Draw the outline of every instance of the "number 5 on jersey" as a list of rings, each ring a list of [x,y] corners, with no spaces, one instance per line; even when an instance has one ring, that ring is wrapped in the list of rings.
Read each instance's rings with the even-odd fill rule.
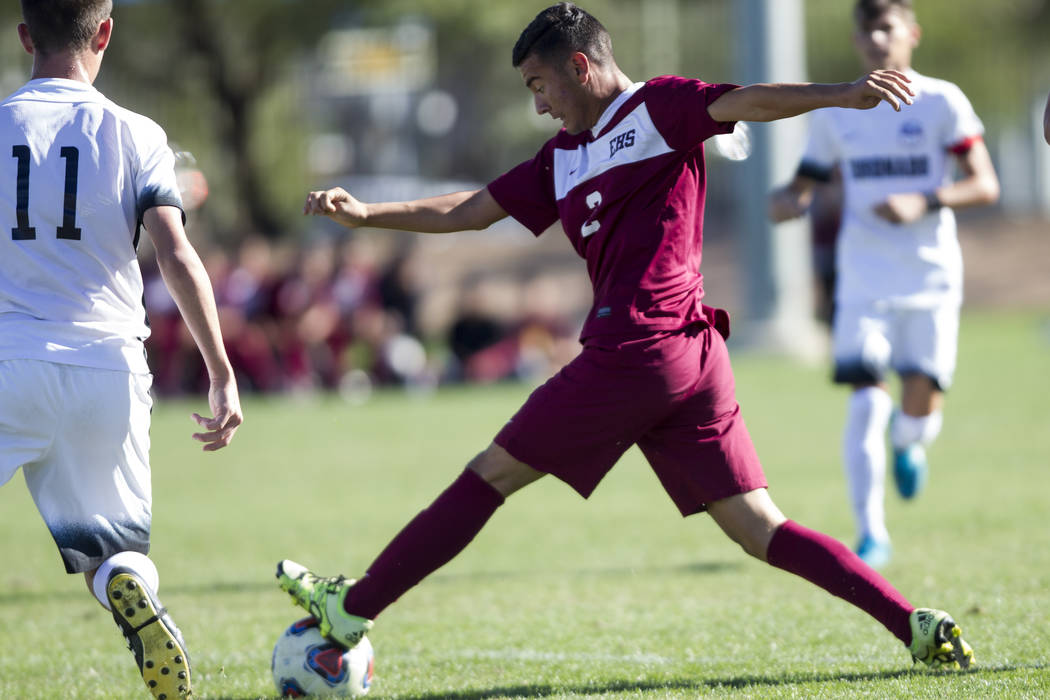
[[[31,160],[31,152],[27,145],[14,145],[12,149],[12,155],[17,161],[16,208],[16,216],[17,226],[11,230],[13,240],[32,240],[36,238],[36,228],[29,225],[29,180]],[[57,239],[81,240],[81,229],[75,226],[79,152],[76,147],[61,147],[60,156],[65,159],[65,184],[62,225],[56,228]]]

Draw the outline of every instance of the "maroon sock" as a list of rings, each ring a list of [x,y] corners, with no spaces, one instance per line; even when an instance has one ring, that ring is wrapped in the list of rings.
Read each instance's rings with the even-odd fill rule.
[[[344,601],[344,609],[350,614],[372,619],[425,577],[448,562],[469,544],[505,499],[500,493],[474,471],[466,469],[430,506],[419,513],[388,545],[368,569],[366,575],[351,587]]]
[[[772,565],[795,574],[821,587],[830,593],[849,602],[870,614],[906,645],[911,643],[909,616],[914,607],[888,582],[839,541],[788,520],[774,533],[767,550],[767,562]]]

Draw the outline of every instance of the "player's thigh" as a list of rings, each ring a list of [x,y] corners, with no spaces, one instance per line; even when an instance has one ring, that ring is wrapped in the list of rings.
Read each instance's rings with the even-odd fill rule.
[[[870,304],[848,304],[836,309],[832,335],[832,350],[834,361],[834,382],[856,385],[877,384],[884,380],[889,370],[893,351],[890,315]]]
[[[673,410],[638,440],[639,446],[670,497],[683,515],[700,512],[713,502],[767,486],[758,456],[743,419],[735,394],[735,384],[727,349],[721,336],[710,330],[698,339],[701,367],[691,394],[676,402]]]
[[[88,571],[119,550],[148,552],[151,517],[151,489],[149,464],[150,376],[69,366],[62,368],[66,397],[59,415],[51,449],[43,459],[24,470],[27,484],[39,510],[54,538],[69,572]]]
[[[902,375],[919,374],[930,378],[933,382],[935,389],[943,391],[949,388],[953,379],[956,365],[960,308],[957,304],[949,304],[929,309],[912,309],[901,311],[895,324],[895,338],[892,364],[895,371]]]
[[[621,350],[610,350],[588,347],[533,393],[493,440],[516,460],[542,472],[549,473],[566,482],[586,498],[608,471],[631,445],[668,411],[673,392],[668,377],[674,358],[665,356],[662,340],[652,340]]]
[[[54,412],[60,398],[56,395],[60,390],[56,364],[32,360],[0,360],[0,485],[9,481],[19,468],[33,463],[46,453],[50,445],[56,418]]]

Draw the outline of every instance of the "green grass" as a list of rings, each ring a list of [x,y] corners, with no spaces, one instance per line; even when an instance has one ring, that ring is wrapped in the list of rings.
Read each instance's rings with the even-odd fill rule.
[[[636,451],[631,450],[587,503],[554,479],[544,479],[509,500],[467,551],[384,613],[371,636],[377,651],[376,697],[404,698],[991,697],[1050,697],[1050,532],[1046,517],[1050,459],[1050,321],[1036,314],[965,315],[956,385],[948,399],[944,432],[931,452],[933,471],[928,491],[914,504],[888,498],[888,516],[897,554],[885,573],[914,603],[952,610],[976,651],[981,668],[968,674],[933,674],[913,669],[905,649],[874,620],[803,581],[748,558],[725,538],[706,515],[682,520]],[[231,449],[205,456],[189,438],[200,402],[161,401],[154,412],[154,557],[161,572],[161,593],[192,648],[198,698],[270,698],[269,654],[279,632],[300,615],[272,583],[277,559],[293,557],[322,572],[358,574],[405,522],[430,501],[490,439],[528,393],[523,386],[443,391],[426,398],[383,393],[361,408],[335,400],[249,401],[244,425]],[[114,624],[86,592],[81,578],[63,575],[59,556],[18,477],[0,491],[0,699],[142,698],[147,696]],[[852,528],[838,454],[845,393],[827,383],[827,368],[740,355],[735,358],[739,397],[778,504],[792,518],[852,543]]]

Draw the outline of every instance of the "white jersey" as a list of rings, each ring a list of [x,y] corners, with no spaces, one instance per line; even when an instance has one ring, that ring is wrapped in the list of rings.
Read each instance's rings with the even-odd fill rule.
[[[174,174],[174,157],[163,130],[151,120],[116,105],[87,83],[62,79],[34,79],[0,103],[0,359],[30,359],[139,373],[149,372],[142,343],[150,332],[142,302],[143,284],[135,250],[142,213],[156,205],[182,206]]]
[[[983,127],[966,97],[956,85],[908,71],[915,102],[896,113],[886,102],[870,110],[830,108],[813,112],[810,133],[800,172],[814,174],[840,166],[844,188],[844,209],[838,242],[836,303],[840,305],[879,302],[902,308],[929,308],[946,303],[962,302],[962,260],[953,211],[945,206],[908,225],[893,224],[875,215],[874,208],[894,192],[929,192],[951,180],[951,152],[964,153],[983,133]]]

